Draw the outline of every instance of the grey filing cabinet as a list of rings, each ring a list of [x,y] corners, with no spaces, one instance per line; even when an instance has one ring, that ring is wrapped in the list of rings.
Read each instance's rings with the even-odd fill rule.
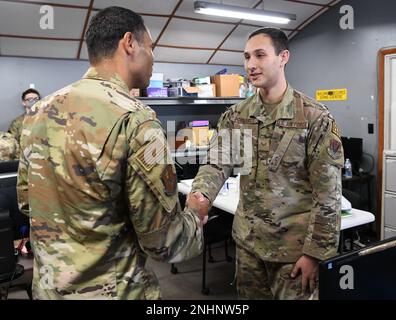
[[[382,222],[381,239],[388,239],[386,238],[396,237],[396,150],[393,151],[387,150],[384,153],[383,176],[383,185],[382,204],[383,202],[382,211]]]

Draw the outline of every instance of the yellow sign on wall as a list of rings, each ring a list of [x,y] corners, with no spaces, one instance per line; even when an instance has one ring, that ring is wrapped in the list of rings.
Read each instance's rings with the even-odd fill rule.
[[[319,101],[343,101],[348,99],[348,90],[346,89],[332,89],[330,90],[317,90],[316,93],[316,100]]]

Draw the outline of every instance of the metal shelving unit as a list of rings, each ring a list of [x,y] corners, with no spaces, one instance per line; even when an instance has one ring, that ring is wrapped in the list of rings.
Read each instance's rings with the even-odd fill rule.
[[[190,97],[177,97],[157,98],[139,97],[138,99],[147,105],[152,106],[169,106],[180,105],[178,106],[187,105],[232,105],[240,102],[244,100],[244,98],[230,97],[231,98],[221,97],[206,98]]]

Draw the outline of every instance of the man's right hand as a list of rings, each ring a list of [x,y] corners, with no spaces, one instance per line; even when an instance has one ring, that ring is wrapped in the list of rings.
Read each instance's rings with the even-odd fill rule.
[[[203,224],[207,224],[206,223],[208,219],[208,214],[210,207],[210,203],[208,199],[200,192],[196,192],[188,194],[186,202],[186,206],[190,209],[191,209],[199,213],[201,220]]]

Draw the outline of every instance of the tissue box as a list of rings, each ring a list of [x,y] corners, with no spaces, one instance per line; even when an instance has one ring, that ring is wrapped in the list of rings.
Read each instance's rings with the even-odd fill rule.
[[[206,85],[198,85],[197,87],[199,91],[198,92],[198,97],[216,97],[216,88],[215,84],[208,84]]]
[[[163,81],[164,77],[163,73],[153,73],[150,79],[150,83],[149,87],[156,88],[162,88],[163,86]]]
[[[148,87],[147,90],[147,96],[150,97],[168,97],[168,92],[167,88],[152,87]]]

